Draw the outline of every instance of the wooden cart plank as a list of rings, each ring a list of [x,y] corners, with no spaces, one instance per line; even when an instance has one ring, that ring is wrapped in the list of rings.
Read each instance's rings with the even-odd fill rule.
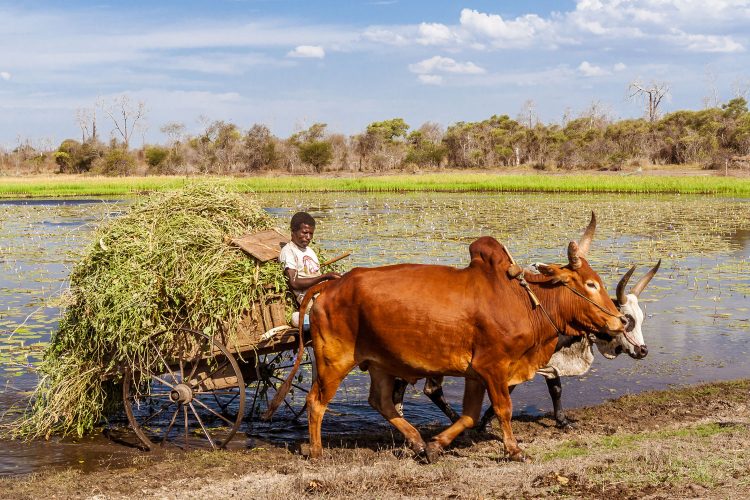
[[[281,250],[282,246],[289,242],[289,237],[274,229],[273,229],[246,235],[231,239],[232,243],[239,247],[244,251],[259,261],[264,262],[278,258]]]

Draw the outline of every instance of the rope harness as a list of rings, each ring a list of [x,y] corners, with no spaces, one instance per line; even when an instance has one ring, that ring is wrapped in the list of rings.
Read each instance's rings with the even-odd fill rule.
[[[521,286],[528,294],[532,303],[532,310],[538,306],[541,310],[558,335],[564,335],[564,331],[560,330],[554,322],[550,315],[531,289],[529,284],[525,279],[523,269],[517,265],[506,246],[502,243],[501,246],[510,260],[511,264],[507,271],[509,278],[517,280]],[[599,304],[587,297],[577,290],[569,286],[567,283],[561,282],[562,285],[576,295],[590,303],[606,314],[613,317],[618,317],[619,315],[611,313]],[[639,345],[629,336],[627,331],[623,329],[623,335],[634,347]]]

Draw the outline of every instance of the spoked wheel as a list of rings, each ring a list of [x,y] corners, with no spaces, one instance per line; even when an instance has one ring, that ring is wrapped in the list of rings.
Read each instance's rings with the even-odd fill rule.
[[[309,346],[304,349],[302,362],[289,392],[274,414],[270,422],[261,422],[260,417],[266,409],[287,377],[294,364],[296,352],[288,351],[259,355],[256,363],[254,381],[248,384],[250,409],[248,415],[250,433],[257,432],[261,434],[273,431],[275,427],[279,427],[283,430],[290,430],[286,427],[291,423],[297,424],[306,417],[306,398],[315,375],[312,348]]]
[[[173,446],[184,449],[195,448],[223,449],[234,435],[242,423],[245,406],[245,384],[239,367],[234,357],[222,343],[199,332],[183,330],[176,335],[174,345],[178,347],[167,354],[152,343],[151,350],[157,361],[158,368],[150,372],[126,373],[123,385],[123,397],[125,410],[131,427],[139,439],[147,449],[152,450]]]

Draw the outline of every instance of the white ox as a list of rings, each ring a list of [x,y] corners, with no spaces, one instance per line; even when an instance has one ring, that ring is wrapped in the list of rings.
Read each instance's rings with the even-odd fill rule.
[[[620,311],[628,318],[625,334],[608,339],[591,336],[572,337],[562,336],[558,340],[558,345],[548,364],[537,372],[545,378],[552,401],[556,423],[560,427],[570,426],[570,421],[565,417],[561,402],[562,389],[560,377],[585,375],[590,369],[594,359],[593,346],[607,359],[613,359],[625,351],[633,359],[642,359],[647,355],[648,350],[643,337],[642,327],[645,316],[639,304],[639,296],[659,269],[661,261],[660,259],[655,266],[639,280],[628,294],[624,291],[636,267],[632,266],[617,285],[615,303]],[[483,418],[482,422],[485,426],[489,418]]]
[[[642,327],[645,316],[639,304],[639,296],[659,269],[660,261],[633,286],[629,294],[625,289],[636,267],[634,266],[624,275],[617,285],[615,303],[620,311],[628,318],[625,334],[612,337],[605,335],[599,337],[593,336],[576,336],[560,335],[556,349],[546,366],[536,372],[544,377],[553,403],[554,415],[558,427],[566,427],[572,425],[563,412],[561,401],[562,389],[560,377],[567,376],[580,376],[586,374],[592,366],[594,360],[593,345],[606,359],[613,359],[624,352],[634,359],[642,359],[648,354],[642,331]],[[424,387],[424,392],[454,423],[458,416],[445,399],[442,390],[442,378],[427,378]],[[397,380],[393,398],[400,413],[406,385],[405,381]],[[494,415],[491,406],[485,413],[478,428],[484,429]],[[535,273],[537,264],[526,270]]]

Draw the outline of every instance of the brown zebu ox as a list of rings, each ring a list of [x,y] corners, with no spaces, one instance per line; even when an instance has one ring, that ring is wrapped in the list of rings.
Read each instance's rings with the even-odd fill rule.
[[[536,372],[545,378],[553,406],[554,417],[558,427],[565,428],[572,425],[565,415],[561,403],[562,391],[561,376],[580,376],[586,374],[592,366],[594,359],[593,346],[607,359],[613,359],[624,352],[634,359],[643,359],[648,353],[642,330],[645,315],[639,304],[639,296],[660,268],[660,261],[639,280],[628,294],[624,290],[637,266],[631,267],[620,280],[616,289],[616,298],[612,299],[618,309],[628,320],[625,329],[626,333],[614,337],[601,335],[589,334],[577,336],[559,335],[555,350],[547,365]],[[442,378],[427,378],[425,382],[423,391],[446,415],[453,422],[458,420],[459,416],[444,397],[442,386]],[[401,379],[397,379],[394,390],[393,399],[397,409],[401,415],[407,382]],[[491,405],[484,414],[478,426],[480,430],[484,430],[494,415]],[[536,272],[533,264],[526,272]],[[515,386],[511,386],[508,390],[512,393]]]
[[[533,308],[529,295],[507,272],[511,263],[506,250],[492,237],[482,237],[470,245],[471,264],[463,270],[445,266],[408,264],[373,268],[356,268],[338,280],[322,283],[310,289],[301,306],[303,311],[312,296],[322,290],[311,311],[311,336],[316,360],[317,376],[307,397],[311,457],[322,455],[321,425],[323,416],[341,381],[357,365],[370,373],[371,383],[369,403],[402,433],[414,451],[431,461],[463,431],[478,423],[485,387],[501,425],[506,451],[513,460],[525,460],[524,455],[513,436],[510,422],[512,410],[508,387],[530,379],[538,369],[546,365],[554,351],[559,331],[623,333],[623,318],[606,292],[600,279],[584,258],[594,232],[594,214],[580,244],[569,242],[567,266],[547,265],[540,267],[541,274],[525,276],[542,307]],[[462,416],[427,445],[417,430],[398,414],[392,400],[395,376],[410,381],[441,375],[466,377]]]

